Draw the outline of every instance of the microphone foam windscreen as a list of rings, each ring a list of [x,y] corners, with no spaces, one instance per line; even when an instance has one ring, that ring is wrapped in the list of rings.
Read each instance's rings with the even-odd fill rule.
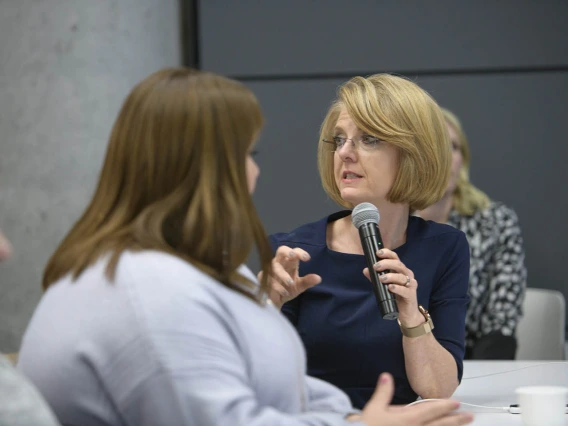
[[[378,225],[380,219],[380,215],[377,208],[373,204],[366,202],[358,204],[353,210],[352,213],[352,222],[357,229],[364,224],[369,223],[374,223]]]

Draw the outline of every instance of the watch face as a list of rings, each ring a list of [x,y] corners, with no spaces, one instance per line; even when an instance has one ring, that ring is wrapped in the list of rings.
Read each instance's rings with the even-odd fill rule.
[[[420,313],[424,316],[426,321],[428,321],[430,318],[430,316],[427,310],[425,309],[420,305],[418,306]]]

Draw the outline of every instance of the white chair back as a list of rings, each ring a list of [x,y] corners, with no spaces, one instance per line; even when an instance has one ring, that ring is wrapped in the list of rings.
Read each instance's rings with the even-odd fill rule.
[[[555,290],[528,288],[523,305],[524,314],[517,328],[517,348],[516,359],[521,360],[565,360],[565,301],[562,293]]]

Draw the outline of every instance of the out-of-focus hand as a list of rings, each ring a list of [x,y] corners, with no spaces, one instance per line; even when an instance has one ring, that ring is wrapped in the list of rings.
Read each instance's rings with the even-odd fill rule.
[[[431,401],[411,406],[395,406],[389,405],[394,392],[394,382],[392,376],[387,373],[383,373],[380,377],[375,391],[372,397],[364,408],[360,416],[349,417],[348,420],[361,422],[369,426],[455,426],[468,424],[473,421],[473,414],[464,412],[454,412],[459,406],[459,402],[450,400]]]
[[[12,247],[10,243],[4,235],[0,232],[0,261],[2,261],[6,259],[11,255],[12,251]]]
[[[310,257],[307,252],[299,248],[292,248],[285,246],[280,246],[277,250],[276,254],[272,261],[272,266],[273,274],[270,278],[271,289],[269,295],[272,302],[280,309],[284,303],[296,297],[309,288],[321,282],[321,277],[316,274],[310,274],[300,277],[298,273],[300,261],[309,261]],[[259,281],[262,276],[262,271],[258,275]]]
[[[399,312],[399,319],[403,326],[409,328],[417,326],[425,322],[424,316],[420,312],[418,308],[417,293],[418,283],[414,276],[413,271],[408,268],[400,260],[397,254],[393,251],[385,248],[381,250],[377,251],[376,255],[380,260],[376,262],[373,269],[378,272],[389,270],[389,272],[379,277],[383,284],[388,286],[388,290],[395,295],[396,300]],[[366,277],[370,279],[369,271],[366,267],[363,272]]]

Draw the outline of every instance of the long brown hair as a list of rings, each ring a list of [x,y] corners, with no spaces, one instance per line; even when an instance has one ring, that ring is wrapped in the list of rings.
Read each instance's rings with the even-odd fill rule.
[[[182,68],[171,68],[156,72],[138,84],[126,98],[112,130],[104,163],[96,190],[88,207],[51,257],[44,272],[43,289],[69,273],[75,278],[104,254],[111,254],[106,273],[112,281],[121,253],[126,250],[158,250],[183,258],[222,283],[250,297],[238,284],[253,290],[254,284],[236,271],[246,260],[255,242],[264,274],[260,289],[256,296],[260,298],[268,288],[272,252],[248,190],[245,164],[247,155],[263,124],[263,118],[256,96],[241,83],[214,74]]]

